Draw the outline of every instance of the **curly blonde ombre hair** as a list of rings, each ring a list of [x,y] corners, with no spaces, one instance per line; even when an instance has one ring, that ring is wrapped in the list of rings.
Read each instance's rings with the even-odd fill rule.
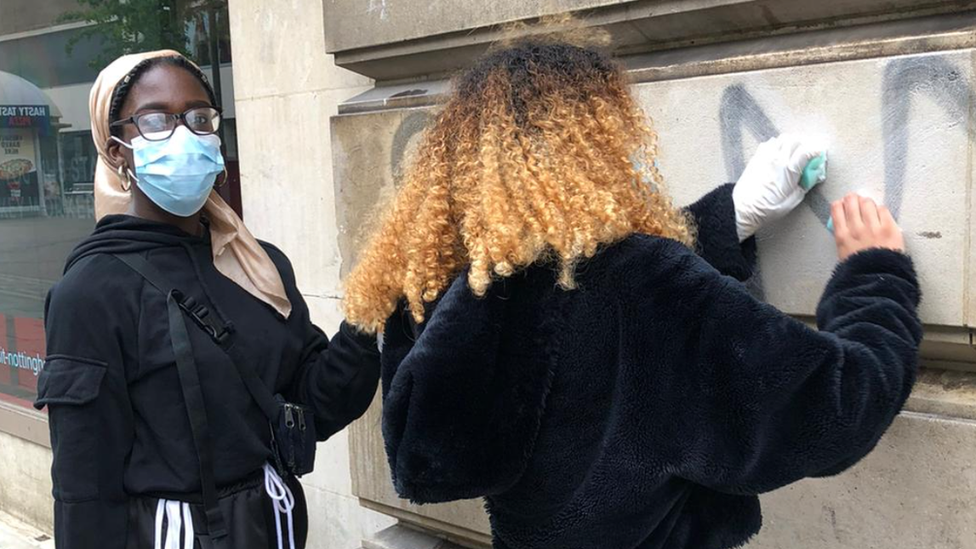
[[[344,306],[347,321],[369,332],[380,331],[403,298],[418,324],[424,321],[425,304],[436,300],[466,267],[469,288],[482,297],[496,277],[506,277],[533,264],[548,263],[559,271],[559,282],[565,289],[573,289],[575,265],[607,246],[636,233],[667,237],[691,246],[695,237],[689,218],[673,206],[656,166],[657,138],[629,90],[621,68],[599,48],[571,44],[561,39],[533,37],[510,43],[492,52],[456,80],[453,93],[431,127],[425,133],[413,163],[406,172],[394,202],[361,253],[359,262],[347,279]]]

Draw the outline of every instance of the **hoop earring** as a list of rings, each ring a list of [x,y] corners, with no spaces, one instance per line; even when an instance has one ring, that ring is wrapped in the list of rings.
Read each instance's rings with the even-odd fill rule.
[[[119,178],[122,183],[122,190],[128,193],[131,189],[131,180],[128,173],[125,169],[124,165],[120,165],[117,170],[117,174]]]
[[[228,177],[229,179],[229,174],[227,169],[225,165],[222,173],[223,177],[222,181],[214,187],[214,188],[218,189],[224,187],[227,183]]]

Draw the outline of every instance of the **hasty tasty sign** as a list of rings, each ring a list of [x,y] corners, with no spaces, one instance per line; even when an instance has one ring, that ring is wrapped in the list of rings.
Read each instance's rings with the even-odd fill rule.
[[[36,128],[42,133],[46,133],[50,126],[50,108],[46,105],[22,105],[20,106],[0,105],[0,128]]]

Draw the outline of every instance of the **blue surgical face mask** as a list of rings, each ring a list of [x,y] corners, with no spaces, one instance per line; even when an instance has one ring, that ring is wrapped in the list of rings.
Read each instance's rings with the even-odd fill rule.
[[[113,136],[115,140],[133,151],[136,183],[145,195],[163,210],[180,217],[190,217],[201,210],[210,194],[217,177],[224,169],[224,161],[220,151],[220,139],[215,135],[196,135],[180,124],[169,139],[161,141],[149,141],[141,136],[135,138],[128,144]]]

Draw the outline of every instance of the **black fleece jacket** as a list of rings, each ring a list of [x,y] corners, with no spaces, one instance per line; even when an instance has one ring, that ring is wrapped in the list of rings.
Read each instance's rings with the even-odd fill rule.
[[[537,266],[492,287],[486,298],[473,296],[463,274],[451,286],[424,325],[415,329],[402,307],[388,322],[383,353],[384,434],[395,487],[401,496],[422,503],[486,497],[496,549],[724,549],[744,544],[762,525],[758,495],[807,477],[837,474],[858,461],[872,449],[901,408],[913,384],[922,329],[916,313],[920,292],[909,257],[883,249],[863,252],[838,265],[816,311],[820,332],[751,297],[739,281],[749,276],[755,256],[753,241],[740,247],[736,235],[730,185],[716,190],[691,208],[699,224],[699,255],[672,240],[637,235],[606,249],[578,268],[576,291],[557,289],[553,267]]]
[[[59,549],[111,549],[125,547],[129,498],[146,495],[197,502],[200,489],[199,466],[171,345],[165,296],[111,254],[140,253],[187,296],[191,296],[235,326],[231,350],[226,353],[192,322],[187,322],[209,421],[218,487],[232,486],[258,472],[271,456],[269,423],[245,387],[230,357],[249,364],[273,392],[313,407],[318,437],[324,440],[360,416],[372,400],[379,377],[379,357],[374,338],[363,336],[344,325],[331,342],[312,322],[287,257],[272,245],[263,244],[280,273],[294,310],[287,319],[215,270],[209,236],[189,236],[176,227],[125,216],[108,216],[99,223],[93,235],[81,243],[69,259],[63,279],[50,291],[46,307],[47,361],[39,380],[38,408],[48,405],[54,458],[55,538]]]

